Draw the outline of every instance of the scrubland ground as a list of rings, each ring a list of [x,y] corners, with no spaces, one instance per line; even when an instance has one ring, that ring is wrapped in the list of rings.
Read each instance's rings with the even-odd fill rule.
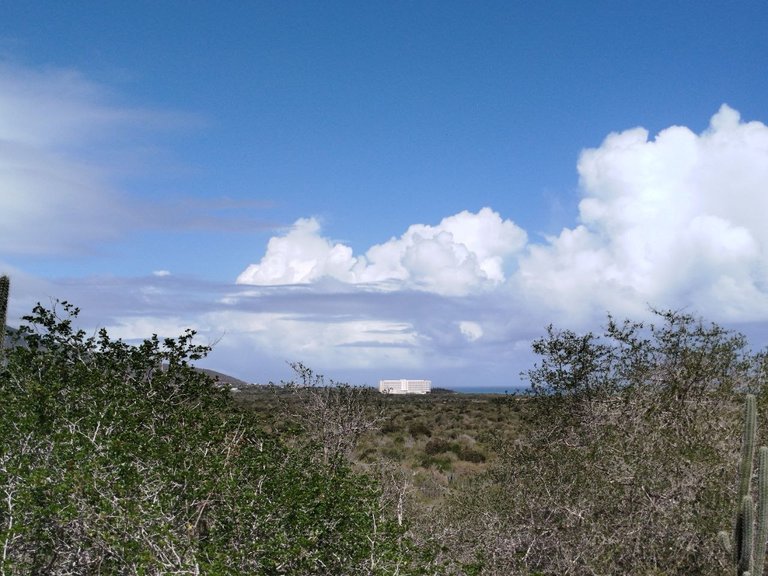
[[[374,390],[366,391],[360,397],[365,407],[366,417],[377,422],[375,428],[360,436],[350,457],[361,470],[383,462],[409,480],[411,498],[430,506],[439,505],[449,491],[485,471],[496,457],[495,448],[515,438],[520,433],[520,412],[527,399],[510,395],[443,393],[423,395],[383,395]],[[271,431],[289,428],[295,423],[292,417],[301,398],[302,390],[282,390],[278,387],[252,386],[240,389],[234,396],[236,404],[255,412]]]

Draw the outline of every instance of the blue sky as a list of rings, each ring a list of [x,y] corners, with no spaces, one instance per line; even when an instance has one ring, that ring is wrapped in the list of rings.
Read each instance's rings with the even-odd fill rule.
[[[114,335],[133,340],[157,332],[167,337],[191,326],[216,347],[206,364],[258,383],[290,377],[287,361],[302,361],[335,379],[373,385],[381,378],[432,378],[436,386],[513,385],[531,362],[530,343],[549,323],[579,330],[598,329],[607,313],[644,319],[650,306],[685,309],[745,331],[759,348],[768,342],[768,244],[763,215],[768,213],[768,36],[768,9],[763,2],[275,2],[212,3],[172,2],[20,2],[4,7],[0,30],[0,271],[13,275],[12,323],[36,302],[65,297],[80,305],[85,327],[107,326]]]

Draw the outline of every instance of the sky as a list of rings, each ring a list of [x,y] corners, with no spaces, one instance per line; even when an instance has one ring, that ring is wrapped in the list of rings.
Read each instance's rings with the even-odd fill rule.
[[[78,324],[91,333],[104,326],[112,336],[133,342],[155,334],[171,338],[191,327],[214,351],[200,364],[258,384],[291,379],[290,362],[300,362],[336,381],[375,386],[379,379],[424,378],[441,387],[517,386],[536,360],[529,350],[549,325],[579,332],[600,330],[608,315],[647,321],[651,308],[681,310],[745,333],[756,350],[768,345],[768,9],[764,2],[685,1],[319,2],[31,1],[5,4],[0,22],[0,273],[12,276],[9,324],[15,327],[37,302],[71,301],[82,309]]]

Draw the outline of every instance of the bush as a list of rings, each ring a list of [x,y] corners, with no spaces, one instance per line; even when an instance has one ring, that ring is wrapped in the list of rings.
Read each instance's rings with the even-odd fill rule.
[[[416,438],[421,435],[423,436],[430,437],[432,434],[432,429],[427,423],[422,420],[418,420],[409,425],[408,430],[412,437]]]
[[[290,364],[296,375],[298,380],[282,384],[281,391],[288,393],[289,401],[284,404],[284,408],[293,427],[304,432],[309,437],[318,442],[322,449],[323,463],[328,464],[341,459],[346,461],[352,456],[360,440],[365,434],[379,430],[384,418],[384,408],[381,394],[373,388],[349,385],[331,380],[326,384],[324,376],[298,362]]]
[[[261,432],[252,416],[234,409],[226,392],[189,364],[207,354],[208,348],[194,344],[194,332],[188,331],[176,340],[153,337],[134,347],[110,338],[104,330],[91,337],[71,326],[78,309],[62,302],[65,318],[38,305],[20,332],[24,344],[7,351],[0,372],[0,491],[3,495],[0,517],[1,572],[6,575],[37,574],[382,574],[419,572],[412,548],[398,523],[381,507],[378,484],[355,472],[339,457],[327,465],[310,442],[285,444],[279,438]]]
[[[521,414],[525,432],[513,442],[499,442],[499,456],[486,474],[452,499],[445,522],[445,542],[457,563],[468,565],[482,556],[485,574],[726,574],[729,570],[716,536],[720,527],[729,525],[735,496],[733,477],[739,445],[739,416],[742,390],[760,391],[765,371],[765,356],[748,351],[744,337],[678,312],[660,312],[661,325],[609,321],[603,336],[548,329],[547,336],[533,343],[540,360],[526,375],[534,392]]]
[[[406,456],[404,448],[394,446],[396,447],[387,447],[382,449],[381,453],[384,458],[397,462],[402,462]]]
[[[432,438],[425,443],[424,450],[425,454],[430,455],[434,455],[445,452],[451,451],[455,447],[446,440],[441,438]]]
[[[390,434],[398,432],[403,428],[393,419],[390,419],[382,425],[381,430],[381,434]]]
[[[486,456],[481,452],[471,448],[467,447],[463,447],[459,449],[457,454],[459,459],[467,462],[476,463],[482,463],[486,461]]]
[[[443,454],[441,455],[423,455],[419,461],[419,465],[424,468],[434,468],[442,472],[447,472],[452,470],[453,462],[450,456]]]

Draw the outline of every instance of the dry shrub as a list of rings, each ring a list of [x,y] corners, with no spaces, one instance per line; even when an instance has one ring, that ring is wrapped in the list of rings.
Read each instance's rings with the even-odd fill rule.
[[[524,403],[526,432],[514,442],[499,441],[500,456],[488,472],[453,497],[435,531],[457,573],[578,575],[585,574],[726,574],[726,556],[717,542],[717,532],[732,523],[736,462],[739,446],[739,413],[743,389],[758,390],[764,367],[764,357],[747,351],[745,338],[682,314],[666,312],[660,327],[631,323],[617,324],[610,318],[604,337],[551,330],[533,346],[543,359],[528,374],[535,397]]]

